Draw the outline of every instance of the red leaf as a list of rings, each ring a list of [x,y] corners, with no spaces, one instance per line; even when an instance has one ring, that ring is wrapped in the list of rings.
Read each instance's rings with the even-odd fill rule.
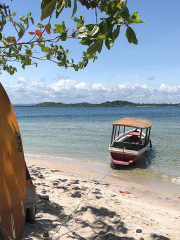
[[[40,37],[42,37],[42,32],[39,30],[35,30],[36,35]]]
[[[72,29],[73,32],[75,32],[75,29]]]
[[[12,22],[14,25],[15,22],[11,19],[9,19],[9,22]]]
[[[48,34],[52,33],[51,32],[50,30],[46,25],[45,29]]]
[[[34,32],[29,32],[30,35],[34,35],[36,33]]]

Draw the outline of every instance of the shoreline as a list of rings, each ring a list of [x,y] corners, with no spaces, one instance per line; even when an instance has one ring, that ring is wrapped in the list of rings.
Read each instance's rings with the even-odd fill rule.
[[[125,181],[138,183],[143,185],[150,186],[156,188],[160,187],[159,188],[163,189],[168,190],[180,191],[180,177],[178,176],[173,176],[161,173],[156,173],[154,176],[153,170],[151,174],[135,172],[132,173],[131,168],[129,169],[126,167],[121,169],[113,170],[111,171],[110,162],[110,160],[104,161],[106,162],[98,161],[98,162],[91,160],[87,160],[75,159],[64,157],[47,156],[49,157],[45,159],[45,156],[38,156],[26,155],[26,159],[29,160],[33,160],[43,162],[45,161],[50,162],[55,162],[59,164],[73,165],[77,166],[84,167],[91,170],[101,174],[107,174],[110,170],[110,176],[116,179],[121,179]],[[132,169],[135,170],[137,169]]]
[[[53,239],[86,239],[90,240],[107,239],[120,239],[121,236],[125,239],[140,239],[140,237],[145,237],[145,239],[161,239],[154,237],[162,236],[172,240],[177,240],[180,233],[179,227],[180,215],[180,197],[179,192],[156,188],[144,185],[134,182],[129,182],[122,178],[117,179],[109,175],[104,180],[104,174],[100,173],[95,170],[82,166],[49,161],[35,160],[27,160],[27,164],[33,179],[38,194],[48,194],[50,201],[41,201],[37,215],[36,225],[25,224],[25,239],[41,239],[44,231],[48,231],[50,236],[62,222],[61,216],[70,214],[77,205],[82,201],[77,212]],[[145,233],[139,234],[134,231],[138,228],[142,228]],[[62,208],[64,213],[58,215],[53,211],[62,212]],[[86,197],[86,195],[93,186],[93,188]],[[44,223],[49,221],[49,225]],[[101,235],[103,238],[97,237]]]

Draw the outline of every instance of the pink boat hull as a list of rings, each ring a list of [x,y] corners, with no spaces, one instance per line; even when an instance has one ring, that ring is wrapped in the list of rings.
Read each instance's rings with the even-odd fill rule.
[[[134,162],[139,160],[144,154],[139,155],[139,156],[131,154],[121,153],[117,153],[111,152],[112,161],[116,164],[119,165],[129,165]]]

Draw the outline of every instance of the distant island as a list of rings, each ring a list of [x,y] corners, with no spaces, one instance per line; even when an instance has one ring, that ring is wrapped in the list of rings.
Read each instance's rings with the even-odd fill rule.
[[[68,104],[60,102],[56,103],[57,102],[45,102],[37,104],[31,105],[13,105],[16,107],[25,107],[23,106],[30,107],[150,107],[167,106],[173,106],[180,107],[180,103],[175,104],[169,103],[171,104],[163,103],[159,104],[155,103],[145,103],[147,104],[141,103],[133,103],[133,102],[117,100],[118,101],[108,101],[98,104],[94,104],[85,102],[79,103],[72,103]]]

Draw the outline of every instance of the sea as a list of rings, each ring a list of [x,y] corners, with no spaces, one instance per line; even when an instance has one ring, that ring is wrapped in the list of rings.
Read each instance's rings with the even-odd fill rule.
[[[113,107],[109,108],[105,107],[101,108],[97,107],[75,107],[77,108],[69,107],[64,108],[52,107],[14,107],[15,113],[17,117],[22,137],[26,159],[35,159],[42,160],[42,166],[44,160],[80,164],[85,164],[97,171],[106,172],[110,167],[111,158],[108,149],[111,137],[112,129],[112,123],[117,120],[124,117],[134,117],[143,118],[151,120],[153,124],[151,133],[151,137],[153,148],[149,150],[142,160],[129,167],[123,166],[113,172],[117,176],[125,176],[139,181],[151,179],[160,179],[165,182],[169,182],[180,186],[180,107],[123,107],[125,108]]]

